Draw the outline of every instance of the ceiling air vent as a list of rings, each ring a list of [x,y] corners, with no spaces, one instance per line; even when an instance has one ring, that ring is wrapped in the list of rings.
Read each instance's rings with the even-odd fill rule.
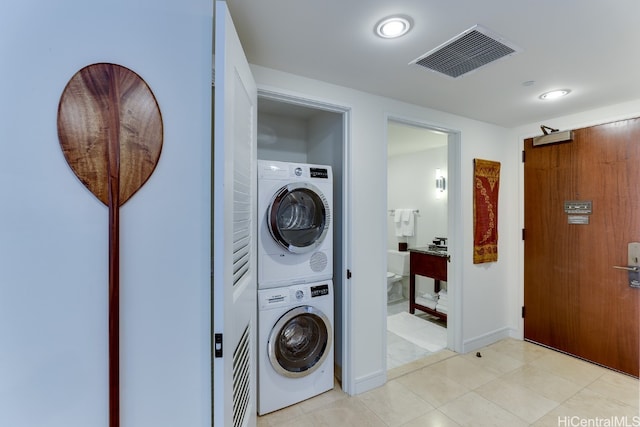
[[[441,73],[453,78],[457,78],[469,73],[500,59],[513,55],[523,50],[482,26],[476,25],[409,63],[418,65],[433,71]]]

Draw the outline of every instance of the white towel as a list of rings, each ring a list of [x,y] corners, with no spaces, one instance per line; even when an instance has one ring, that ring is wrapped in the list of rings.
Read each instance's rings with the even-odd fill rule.
[[[402,209],[396,209],[394,213],[393,214],[393,224],[395,227],[396,237],[402,237]]]
[[[401,210],[397,209],[396,209],[394,214],[394,218],[395,236],[397,237],[401,237],[403,236],[402,231],[402,222],[401,220],[402,214]]]
[[[409,237],[414,236],[415,230],[414,209],[395,209],[394,214],[395,237]]]
[[[421,297],[428,300],[433,301],[438,301],[438,295],[434,293],[426,293],[421,296]]]
[[[400,211],[400,228],[401,236],[414,236],[414,214],[413,209],[397,209],[396,212]]]
[[[430,300],[420,297],[416,297],[415,302],[419,304],[427,307],[433,310],[437,309],[437,305],[436,301]]]
[[[446,314],[448,313],[448,306],[444,305],[445,304],[438,303],[435,308],[436,311]]]

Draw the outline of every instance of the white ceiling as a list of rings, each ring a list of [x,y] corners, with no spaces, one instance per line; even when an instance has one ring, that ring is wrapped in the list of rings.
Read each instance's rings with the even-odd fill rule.
[[[248,59],[250,63],[300,75],[507,127],[537,122],[544,123],[556,117],[640,98],[640,49],[640,1],[636,0],[378,0],[227,0],[228,5]],[[521,53],[489,65],[463,77],[453,79],[408,63],[475,25],[481,25],[523,49]],[[379,38],[374,33],[374,25],[382,18],[393,14],[409,15],[413,21],[413,28],[404,38],[393,40]],[[569,96],[554,102],[538,100],[540,93],[557,88],[568,88],[573,91]],[[533,80],[533,85],[522,85]]]

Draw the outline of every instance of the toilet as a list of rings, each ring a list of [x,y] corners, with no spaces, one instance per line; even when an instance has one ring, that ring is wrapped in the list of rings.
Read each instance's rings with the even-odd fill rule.
[[[403,279],[409,276],[409,252],[406,251],[388,250],[387,261],[387,303],[393,303],[403,299],[402,284]]]

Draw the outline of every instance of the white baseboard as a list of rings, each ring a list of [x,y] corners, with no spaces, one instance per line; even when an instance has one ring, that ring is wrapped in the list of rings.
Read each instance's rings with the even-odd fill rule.
[[[511,337],[514,331],[511,328],[505,327],[482,335],[465,341],[463,343],[463,353],[468,353],[479,349],[486,346],[494,343],[503,339]]]
[[[509,336],[512,338],[519,340],[524,340],[523,331],[523,329],[522,328],[516,329],[511,328],[510,331]]]
[[[355,385],[355,395],[357,395],[371,390],[384,385],[387,379],[386,372],[382,370],[380,370],[364,377],[356,378]]]

